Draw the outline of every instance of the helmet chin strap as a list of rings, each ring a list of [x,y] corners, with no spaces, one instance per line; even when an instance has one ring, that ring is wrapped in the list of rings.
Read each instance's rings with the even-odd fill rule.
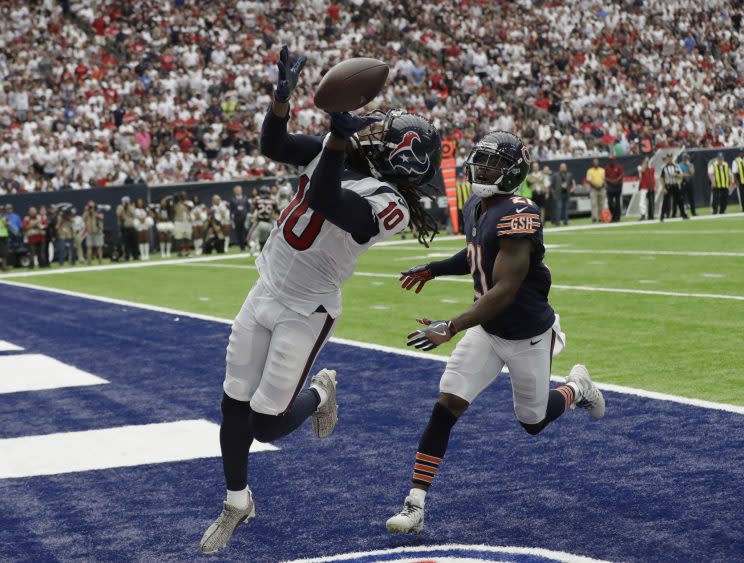
[[[510,195],[516,192],[517,188],[513,190],[509,191],[500,191],[499,186],[501,179],[500,177],[498,183],[494,184],[484,184],[473,182],[471,184],[474,193],[480,197],[488,197],[496,195]]]

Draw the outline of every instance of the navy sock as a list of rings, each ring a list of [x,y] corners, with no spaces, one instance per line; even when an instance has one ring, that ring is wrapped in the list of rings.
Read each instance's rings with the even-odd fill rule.
[[[237,491],[245,489],[247,485],[247,477],[248,455],[253,439],[253,434],[251,426],[251,410],[249,402],[238,401],[223,393],[223,398],[221,406],[223,417],[220,429],[220,443],[222,454],[223,467],[227,489]]]
[[[414,484],[423,486],[427,489],[431,484],[446,451],[451,431],[458,419],[447,407],[437,402],[434,407],[428,424],[421,437],[415,459],[413,477]]]
[[[276,416],[264,414],[253,411],[251,416],[254,435],[256,439],[262,442],[272,442],[292,432],[317,410],[320,400],[319,394],[313,388],[308,388],[299,393],[293,404],[285,414]]]
[[[550,390],[546,410],[545,418],[541,422],[534,424],[519,422],[530,435],[537,435],[551,422],[561,416],[565,411],[569,409],[574,399],[574,391],[570,386],[562,385],[554,389]]]

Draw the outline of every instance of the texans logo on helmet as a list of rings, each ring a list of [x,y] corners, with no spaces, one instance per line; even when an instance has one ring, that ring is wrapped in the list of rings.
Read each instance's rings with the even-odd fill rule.
[[[399,169],[409,174],[413,174],[424,175],[428,170],[430,166],[429,154],[424,153],[423,159],[417,154],[414,148],[414,142],[421,143],[421,139],[418,133],[414,131],[407,131],[400,142],[389,155],[388,159],[390,163],[395,169]]]

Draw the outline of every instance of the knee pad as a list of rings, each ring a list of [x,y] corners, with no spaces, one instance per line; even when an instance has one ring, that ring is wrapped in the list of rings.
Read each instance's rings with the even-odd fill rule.
[[[252,414],[252,424],[253,434],[256,439],[261,442],[266,443],[274,441],[282,436],[279,420],[282,417],[264,414],[253,411]]]
[[[531,424],[520,421],[521,426],[524,428],[527,433],[534,436],[540,433],[547,425],[547,420],[545,419],[538,423]]]

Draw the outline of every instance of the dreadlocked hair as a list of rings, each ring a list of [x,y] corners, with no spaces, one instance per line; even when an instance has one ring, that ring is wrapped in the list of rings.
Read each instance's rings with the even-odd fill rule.
[[[422,198],[427,198],[434,201],[435,196],[425,190],[425,186],[404,185],[399,187],[399,191],[405,200],[410,212],[410,223],[412,228],[417,236],[418,242],[427,248],[438,232],[438,221],[428,213],[421,202]]]

